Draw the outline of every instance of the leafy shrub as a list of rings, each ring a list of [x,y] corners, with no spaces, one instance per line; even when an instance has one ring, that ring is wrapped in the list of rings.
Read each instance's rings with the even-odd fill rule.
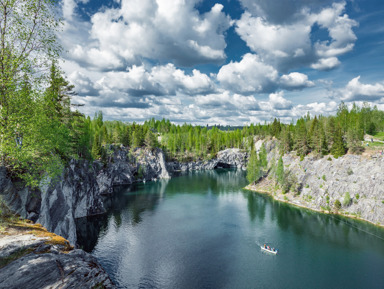
[[[338,210],[341,208],[341,202],[337,199],[334,203],[335,208]]]
[[[332,161],[332,158],[330,157],[327,158],[328,161]]]
[[[324,175],[323,174],[322,178],[325,182],[326,180],[326,176]]]
[[[358,200],[360,196],[359,196],[358,192],[355,196],[356,199]]]
[[[343,206],[348,206],[350,204],[351,200],[351,198],[349,192],[346,192],[344,195]]]

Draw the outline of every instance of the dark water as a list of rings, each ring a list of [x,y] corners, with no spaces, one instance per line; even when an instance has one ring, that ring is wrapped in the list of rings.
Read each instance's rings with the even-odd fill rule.
[[[242,190],[246,183],[244,172],[231,170],[218,170],[188,174],[166,181],[148,183],[124,189],[109,200],[111,209],[107,215],[91,218],[85,218],[78,221],[79,244],[96,257],[120,288],[339,288],[384,288],[384,231],[366,223],[317,213],[276,202],[266,196]],[[280,249],[277,256],[262,252],[259,246],[267,242]]]

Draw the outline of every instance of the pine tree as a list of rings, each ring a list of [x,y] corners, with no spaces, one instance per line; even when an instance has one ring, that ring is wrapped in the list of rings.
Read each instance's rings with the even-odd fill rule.
[[[345,148],[344,141],[343,141],[341,128],[339,125],[336,129],[334,137],[334,143],[331,150],[332,155],[336,158],[345,154]]]
[[[285,182],[284,166],[282,157],[280,156],[276,170],[276,178],[278,183],[282,186],[284,186]]]
[[[158,146],[157,142],[156,137],[150,129],[148,129],[144,140],[144,144],[147,148],[152,149]]]
[[[307,140],[307,133],[305,123],[303,119],[299,119],[296,125],[295,145],[294,147],[296,151],[299,156],[303,157],[307,154],[309,150]]]
[[[254,183],[258,181],[261,175],[260,161],[259,160],[256,152],[254,151],[256,150],[251,150],[251,154],[248,162],[247,171],[247,179],[250,183]]]

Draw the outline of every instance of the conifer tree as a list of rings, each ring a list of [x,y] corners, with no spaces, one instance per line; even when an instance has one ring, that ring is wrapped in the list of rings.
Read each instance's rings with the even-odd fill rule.
[[[334,139],[334,143],[331,150],[332,155],[336,158],[345,154],[345,147],[344,142],[342,136],[342,131],[340,126],[338,126],[335,131]]]

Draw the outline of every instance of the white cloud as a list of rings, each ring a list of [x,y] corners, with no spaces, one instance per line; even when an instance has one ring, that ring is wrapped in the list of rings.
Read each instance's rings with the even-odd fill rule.
[[[89,96],[96,96],[98,95],[98,91],[95,87],[93,81],[92,83],[91,79],[81,72],[79,71],[75,71],[69,75],[68,78],[70,82],[74,85],[75,85],[75,89],[78,94],[82,96],[86,95]]]
[[[293,102],[289,101],[282,96],[284,96],[284,92],[282,91],[279,92],[270,94],[269,97],[269,103],[273,109],[280,110],[287,110],[292,108],[292,103]]]
[[[258,4],[252,5],[247,1],[242,1],[247,3],[246,7],[250,7],[254,14],[247,12],[243,13],[242,17],[236,22],[236,31],[245,42],[250,49],[261,57],[265,63],[270,64],[280,71],[286,71],[295,68],[305,66],[309,66],[315,69],[324,70],[328,70],[337,67],[340,63],[337,57],[351,51],[357,38],[352,29],[359,24],[355,21],[351,19],[344,13],[346,2],[332,4],[332,6],[316,12],[306,9],[297,10],[294,18],[288,23],[275,23],[268,21],[268,17],[261,17],[263,10]],[[316,24],[327,31],[330,39],[325,41],[313,40],[312,42],[311,35],[312,29]]]
[[[225,110],[227,115],[231,111],[235,111],[239,110],[244,111],[259,111],[260,109],[259,105],[256,99],[252,96],[246,96],[238,94],[232,94],[228,91],[223,91],[218,93],[197,96],[195,99],[195,104],[199,107],[207,109],[208,108],[222,111]]]
[[[384,83],[364,84],[360,82],[360,76],[356,77],[349,81],[345,88],[339,90],[335,93],[340,97],[341,100],[348,101],[375,101],[379,100],[384,97]]]
[[[127,70],[129,71],[113,71],[104,73],[104,76],[96,82],[100,90],[105,91],[125,92],[129,95],[134,96],[157,95],[157,96],[166,95],[175,95],[177,92],[185,95],[193,95],[212,92],[215,88],[214,84],[208,76],[195,69],[191,75],[186,75],[184,71],[178,69],[172,64],[168,64],[163,66],[157,66],[147,69],[144,65],[138,66],[134,65]]]
[[[275,25],[268,22],[264,19],[260,17],[253,17],[250,13],[246,12],[242,15],[241,19],[236,22],[236,31],[249,47],[253,51],[262,57],[264,61],[273,65],[276,67],[291,65],[290,63],[301,62],[311,51],[311,43],[310,38],[311,26],[305,21],[300,22],[290,25]]]
[[[312,64],[311,67],[318,70],[329,70],[333,69],[337,67],[341,64],[339,60],[335,57],[331,57],[329,58],[322,58],[318,60],[318,62]]]
[[[299,90],[305,88],[312,87],[315,85],[314,82],[308,80],[308,76],[302,73],[294,72],[291,73],[287,75],[282,75],[280,79],[280,83],[283,88],[290,90]]]
[[[244,55],[240,62],[230,62],[229,64],[222,66],[217,76],[218,79],[223,87],[232,91],[242,94],[263,93],[273,91],[276,85],[276,82],[278,78],[278,73],[273,67],[262,62],[258,55],[248,53]]]
[[[120,8],[105,8],[91,16],[91,25],[88,29],[88,35],[83,30],[79,36],[74,29],[67,29],[63,32],[76,36],[70,41],[64,42],[69,53],[67,57],[99,70],[122,69],[128,65],[141,63],[141,58],[170,61],[186,66],[201,63],[218,63],[224,61],[226,57],[224,50],[226,46],[224,33],[232,24],[232,20],[224,14],[222,4],[215,4],[206,14],[200,14],[194,7],[198,0],[189,1],[157,0],[122,0]],[[78,19],[73,20],[74,1],[66,0],[63,6],[63,14],[68,25],[74,27],[82,27],[85,23]],[[66,39],[71,37],[65,35],[60,37]]]

